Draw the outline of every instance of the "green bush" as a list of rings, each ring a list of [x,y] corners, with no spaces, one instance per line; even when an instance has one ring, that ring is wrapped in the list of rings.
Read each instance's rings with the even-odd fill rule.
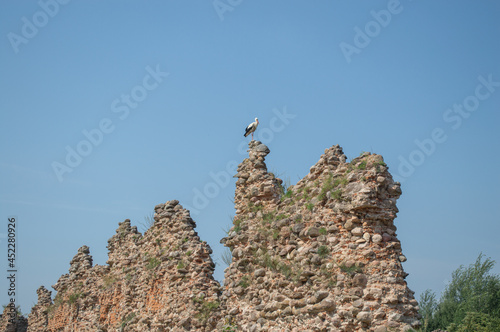
[[[227,267],[228,265],[229,267],[232,262],[232,253],[230,249],[229,248],[225,248],[221,255],[221,258],[225,265],[226,263]]]
[[[335,200],[341,200],[342,195],[342,191],[339,189],[332,192],[332,198]]]
[[[74,304],[81,295],[81,293],[77,292],[76,293],[70,294],[68,302],[70,304]]]
[[[475,263],[467,267],[461,266],[452,273],[452,279],[437,302],[433,291],[427,290],[420,296],[420,313],[422,317],[422,331],[432,331],[436,329],[446,329],[450,332],[479,331],[500,331],[496,329],[490,329],[490,326],[499,326],[500,316],[500,276],[489,274],[495,262],[489,258],[484,259],[481,253]]]
[[[346,273],[352,276],[357,273],[362,273],[362,269],[358,266],[354,265],[350,266],[348,266],[343,263],[342,263],[338,265],[342,272]]]
[[[476,312],[468,312],[458,327],[454,322],[448,326],[448,332],[467,332],[471,331],[478,332],[500,332],[500,319],[491,316],[487,314]]]
[[[239,233],[241,230],[241,226],[242,220],[236,219],[234,221],[233,219],[234,228],[234,232]]]
[[[186,266],[184,261],[182,260],[181,260],[178,262],[177,269],[184,269]]]
[[[329,253],[329,250],[327,246],[323,245],[319,247],[317,252],[318,254],[321,258],[325,258]]]
[[[318,197],[319,200],[322,201],[325,199],[328,192],[331,192],[332,198],[336,200],[340,200],[342,195],[342,188],[346,186],[347,185],[349,181],[346,177],[342,177],[334,179],[332,175],[330,175],[326,180],[323,185],[319,194]]]
[[[153,269],[160,265],[161,262],[156,258],[155,257],[151,257],[149,258],[148,259],[148,263],[146,267],[148,268],[146,269]]]
[[[246,275],[242,277],[239,283],[240,286],[244,288],[246,288],[250,285],[248,275],[247,277]]]
[[[275,216],[274,212],[270,212],[265,214],[264,213],[262,223],[265,224],[271,224],[275,217]]]

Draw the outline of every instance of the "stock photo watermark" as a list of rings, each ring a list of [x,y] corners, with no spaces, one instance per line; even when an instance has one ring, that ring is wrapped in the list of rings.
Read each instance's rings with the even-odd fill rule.
[[[196,188],[193,189],[193,195],[192,204],[184,206],[192,213],[197,215],[209,205],[211,199],[213,199],[219,195],[220,191],[228,186],[233,176],[237,172],[238,162],[235,160],[231,160],[226,163],[225,169],[215,172],[210,171],[209,174],[211,181],[205,184],[202,189]],[[258,140],[265,144],[268,144],[274,140],[276,134],[282,132],[291,122],[297,115],[289,113],[285,107],[281,110],[275,108],[272,112],[274,115],[270,120],[267,126],[260,128],[255,134],[255,140]],[[244,139],[237,145],[237,150],[239,154],[243,155],[247,154],[248,140]]]
[[[399,0],[389,0],[387,3],[386,9],[382,9],[377,11],[373,10],[370,11],[371,20],[366,23],[363,28],[356,26],[353,29],[355,33],[353,38],[352,43],[342,41],[339,46],[348,64],[351,63],[353,55],[358,54],[369,45],[374,38],[378,37],[383,29],[389,26],[394,16],[400,14],[404,9]]]
[[[242,0],[214,0],[212,4],[214,9],[218,16],[221,21],[224,21],[224,16],[226,12],[231,12],[244,1]]]
[[[115,123],[111,118],[105,117],[99,121],[97,127],[89,130],[86,129],[82,130],[82,134],[85,138],[81,140],[73,147],[69,145],[65,146],[66,154],[63,162],[53,161],[51,165],[54,172],[59,182],[63,182],[65,173],[70,173],[83,162],[84,158],[89,156],[93,151],[97,147],[104,141],[105,136],[111,133],[115,130]],[[123,121],[129,117],[131,111],[137,108],[147,97],[149,93],[157,88],[169,74],[160,70],[160,65],[156,65],[154,69],[148,65],[145,69],[146,73],[142,80],[141,84],[134,86],[129,93],[123,93],[120,97],[113,100],[110,107],[111,112],[118,114],[118,118]]]
[[[68,4],[71,0],[41,0],[37,2],[40,10],[36,11],[30,18],[23,16],[21,20],[22,25],[20,29],[20,33],[8,32],[7,37],[15,54],[19,53],[20,49],[19,47],[23,44],[26,45],[31,40],[37,36],[40,30],[46,26],[52,18],[54,18],[59,12],[62,7],[60,6]]]
[[[461,103],[456,103],[445,111],[442,116],[444,122],[450,125],[453,131],[457,130],[461,127],[464,120],[469,118],[474,112],[478,110],[481,103],[489,98],[500,86],[500,81],[494,81],[492,73],[486,77],[481,75],[477,79],[479,83],[476,86],[473,93],[465,97]],[[414,140],[416,148],[409,153],[406,157],[401,155],[398,157],[399,163],[395,177],[399,182],[403,182],[415,172],[416,168],[422,165],[437,149],[439,144],[445,143],[448,137],[444,128],[436,127],[431,132],[430,136],[421,140],[417,139]]]
[[[7,295],[9,300],[8,307],[9,307],[8,314],[8,321],[14,324],[17,319],[17,310],[16,306],[17,290],[17,275],[18,271],[17,264],[18,247],[17,238],[18,218],[15,216],[9,216],[6,221],[7,234],[7,268],[6,272],[8,283]]]

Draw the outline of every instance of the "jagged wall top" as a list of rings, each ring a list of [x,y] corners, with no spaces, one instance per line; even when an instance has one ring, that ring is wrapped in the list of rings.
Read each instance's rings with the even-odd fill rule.
[[[196,223],[176,199],[155,206],[154,224],[143,235],[127,220],[120,223],[116,233],[108,240],[109,258],[106,266],[93,266],[89,248],[83,245],[71,261],[69,273],[62,276],[54,287],[58,292],[52,304],[49,291],[42,287],[37,291],[39,298],[30,315],[29,332],[102,330],[110,331],[161,331],[170,329],[200,331],[229,330],[258,331],[364,331],[385,332],[390,330],[403,331],[419,325],[416,302],[404,279],[407,275],[400,264],[405,261],[393,222],[397,212],[396,201],[401,194],[400,183],[394,182],[381,156],[365,152],[348,163],[341,147],[337,145],[327,149],[305,178],[289,188],[282,188],[283,181],[267,171],[265,160],[270,151],[267,146],[258,141],[250,141],[249,156],[238,167],[235,197],[236,214],[233,227],[222,241],[232,252],[232,262],[226,270],[223,290],[213,278],[214,264],[210,256],[212,251],[205,241],[201,241],[194,228]]]
[[[235,208],[237,214],[247,210],[249,204],[260,204],[271,207],[278,204],[281,193],[281,188],[282,180],[275,177],[274,174],[267,172],[267,167],[265,163],[265,158],[270,152],[269,148],[259,141],[251,141],[249,144],[249,158],[244,159],[239,165],[237,169],[237,173],[234,177],[238,178],[236,183],[235,202]]]
[[[53,287],[58,292],[52,304],[49,291],[42,287],[38,290],[39,298],[30,315],[30,323],[29,332],[70,331],[125,331],[159,331],[172,326],[185,330],[200,331],[212,331],[220,319],[218,311],[207,313],[206,308],[218,308],[219,304],[220,284],[212,277],[215,265],[210,256],[212,250],[205,241],[201,241],[194,228],[195,224],[188,211],[181,206],[176,199],[156,206],[153,224],[142,236],[128,219],[120,223],[116,232],[108,241],[109,257],[107,266],[92,266],[92,259],[88,246],[82,246],[71,261],[69,273],[62,276]]]
[[[241,330],[283,330],[298,331],[307,328],[317,331],[386,331],[390,328],[400,331],[419,325],[416,301],[404,280],[407,275],[403,270],[401,262],[405,261],[393,222],[397,212],[395,203],[401,192],[399,183],[394,182],[382,157],[376,154],[364,153],[348,162],[341,148],[337,145],[327,149],[305,178],[289,188],[280,188],[282,182],[267,171],[264,160],[269,151],[261,142],[250,142],[249,156],[238,167],[235,200],[237,209],[232,228],[221,242],[232,250],[233,257],[231,265],[225,271],[223,299]]]

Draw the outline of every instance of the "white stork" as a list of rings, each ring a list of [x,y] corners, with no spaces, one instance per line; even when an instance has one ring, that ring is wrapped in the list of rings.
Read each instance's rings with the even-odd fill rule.
[[[257,127],[259,123],[258,118],[255,118],[255,122],[253,122],[246,127],[244,137],[246,137],[250,134],[252,134],[252,141],[253,139],[253,134],[257,128]]]

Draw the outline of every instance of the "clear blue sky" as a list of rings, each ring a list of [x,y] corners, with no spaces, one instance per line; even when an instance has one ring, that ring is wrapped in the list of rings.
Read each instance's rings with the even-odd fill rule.
[[[155,205],[173,199],[198,211],[192,213],[200,237],[212,246],[218,265],[215,278],[223,280],[220,239],[231,221],[235,180],[226,176],[245,156],[240,147],[249,141],[242,136],[245,126],[258,116],[261,124],[258,131],[272,152],[267,159],[268,169],[296,183],[319,158],[325,148],[339,143],[350,159],[365,151],[382,154],[395,177],[402,182],[403,194],[398,203],[400,211],[395,222],[405,255],[408,286],[419,294],[428,288],[441,293],[455,268],[472,263],[481,251],[498,262],[494,272],[500,272],[499,158],[500,128],[500,3],[496,1],[295,1],[217,1],[174,1],[40,1],[1,1],[0,6],[0,151],[1,271],[7,271],[7,216],[18,217],[18,302],[26,313],[37,300],[36,290],[41,284],[50,287],[66,272],[79,246],[89,245],[95,264],[106,264],[108,239],[114,234],[118,223],[129,217],[136,226],[152,213]],[[0,278],[0,303],[8,303],[7,280]]]

